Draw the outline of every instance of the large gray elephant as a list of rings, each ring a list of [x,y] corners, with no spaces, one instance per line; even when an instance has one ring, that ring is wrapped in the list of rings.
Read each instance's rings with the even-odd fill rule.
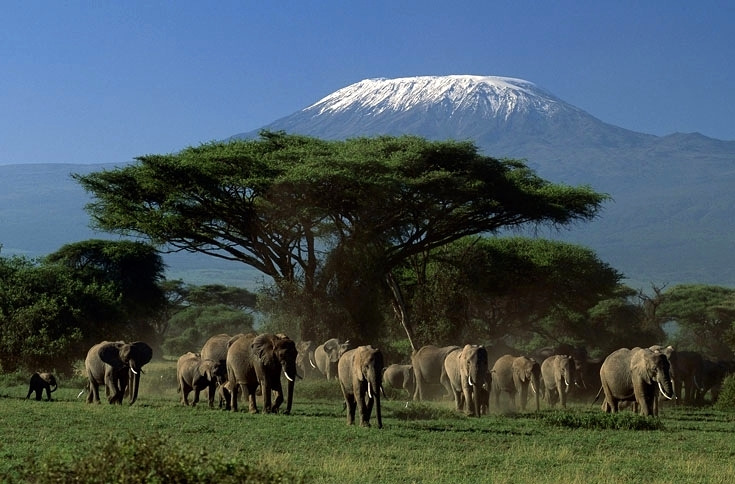
[[[704,397],[707,392],[711,392],[711,403],[715,403],[718,399],[722,383],[725,377],[735,371],[735,362],[726,360],[717,360],[715,361],[704,358],[702,368],[702,379],[695,398],[696,403],[700,404],[704,404]]]
[[[304,379],[314,377],[320,375],[320,373],[316,365],[315,358],[315,351],[317,346],[315,342],[310,340],[296,342],[296,346],[298,353],[296,362],[297,370]]]
[[[278,413],[280,406],[284,400],[281,378],[281,373],[287,378],[286,414],[290,413],[292,407],[294,386],[296,375],[296,362],[297,352],[295,343],[289,338],[285,336],[266,333],[257,336],[250,334],[233,337],[227,355],[227,363],[228,379],[231,383],[231,411],[238,411],[237,398],[240,390],[247,395],[250,413],[257,413],[256,390],[260,385],[263,398],[263,408],[266,413]],[[272,403],[272,392],[276,393],[276,399]]]
[[[213,360],[216,362],[220,363],[221,367],[226,370],[226,361],[228,348],[228,343],[233,336],[223,333],[212,336],[208,339],[203,346],[200,353],[203,360]],[[226,371],[224,371],[217,375],[219,384],[224,383],[227,379],[227,375]]]
[[[544,396],[548,404],[553,408],[555,404],[559,401],[562,407],[566,408],[567,396],[570,390],[577,380],[576,375],[576,366],[573,358],[568,355],[553,355],[545,359],[541,365],[541,371],[544,387]]]
[[[40,401],[44,390],[46,392],[47,400],[51,402],[51,393],[57,390],[58,386],[55,376],[51,373],[45,372],[35,372],[31,377],[29,383],[29,388],[26,399],[30,398],[31,394],[35,391],[35,400]]]
[[[701,383],[703,379],[704,359],[700,352],[692,351],[676,351],[672,362],[673,370],[674,390],[676,394],[677,400],[687,404],[692,404],[695,400],[697,392],[701,391]]]
[[[635,401],[641,414],[647,416],[657,414],[657,407],[654,403],[656,396],[659,392],[667,399],[674,399],[674,392],[670,374],[670,364],[668,358],[662,353],[653,351],[648,348],[635,347],[631,349],[623,348],[616,350],[606,358],[600,370],[600,376],[605,397],[603,408],[608,412],[618,412],[621,401]]]
[[[384,362],[381,351],[368,345],[346,351],[338,363],[338,377],[348,410],[347,425],[354,424],[356,407],[359,409],[360,424],[364,427],[369,427],[372,410],[375,406],[378,428],[382,428],[382,417],[380,399],[380,394],[382,390],[382,378]]]
[[[447,355],[453,351],[461,349],[459,346],[451,346],[439,347],[432,345],[427,345],[420,348],[412,354],[411,359],[414,372],[415,383],[416,387],[413,396],[413,400],[417,401],[426,400],[429,395],[429,386],[434,385],[441,384],[445,389],[449,395],[453,395],[444,367],[444,361]]]
[[[444,369],[446,373],[455,399],[456,409],[461,412],[464,406],[466,415],[480,416],[484,397],[481,389],[487,385],[488,369],[488,358],[487,351],[483,346],[466,344],[461,350],[451,351],[444,360]]]
[[[85,367],[89,383],[88,403],[99,402],[99,386],[105,384],[109,402],[121,404],[127,390],[129,389],[130,399],[130,404],[134,403],[137,399],[142,367],[152,359],[153,351],[149,345],[140,341],[129,343],[121,341],[114,342],[104,341],[91,347],[87,354],[85,361]]]
[[[184,405],[189,405],[188,396],[193,390],[194,394],[192,406],[196,406],[199,401],[200,392],[205,389],[209,389],[209,406],[214,407],[214,396],[216,392],[217,380],[217,375],[222,373],[220,362],[210,359],[202,359],[200,355],[192,352],[188,352],[177,359],[177,380],[178,384],[177,391],[181,393],[181,400]]]
[[[515,411],[516,405],[516,394],[520,399],[520,408],[525,411],[527,404],[529,386],[535,396],[535,403],[536,411],[540,409],[539,399],[541,371],[540,365],[535,359],[524,356],[503,355],[495,363],[491,371],[492,375],[492,388],[491,393],[493,394],[496,408],[500,408],[500,394],[504,392],[510,396],[510,408]]]
[[[337,378],[337,365],[340,358],[350,347],[349,339],[342,343],[336,338],[332,338],[315,348],[314,355],[315,364],[320,373],[325,376],[328,381],[333,378]]]
[[[408,393],[409,397],[413,395],[415,388],[415,379],[412,365],[398,364],[392,364],[385,368],[383,375],[383,381],[388,383],[394,390],[405,389]]]

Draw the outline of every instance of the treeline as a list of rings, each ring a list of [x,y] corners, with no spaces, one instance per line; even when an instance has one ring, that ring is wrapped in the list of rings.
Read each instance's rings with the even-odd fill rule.
[[[667,342],[666,324],[676,320],[681,344],[719,356],[733,348],[733,297],[730,289],[705,287],[652,288],[652,294],[644,294],[620,284],[623,276],[586,248],[547,240],[497,236],[515,229],[542,226],[562,227],[596,218],[608,197],[582,185],[576,187],[544,181],[521,161],[486,157],[470,142],[434,141],[408,136],[331,141],[264,131],[259,139],[209,143],[173,154],[144,156],[123,168],[73,176],[94,198],[87,208],[95,228],[124,236],[137,236],[152,243],[88,241],[72,244],[39,261],[3,258],[0,295],[3,354],[0,363],[5,371],[25,365],[60,365],[63,358],[80,357],[89,345],[102,339],[147,340],[168,354],[200,349],[197,341],[217,332],[244,332],[251,328],[286,333],[296,340],[350,339],[353,344],[378,344],[393,362],[425,344],[485,343],[500,339],[520,349],[563,343],[587,346],[592,354],[626,346]],[[163,280],[163,266],[154,246],[237,261],[258,270],[270,281],[254,295],[241,295],[241,304],[224,297],[227,288],[195,288]]]

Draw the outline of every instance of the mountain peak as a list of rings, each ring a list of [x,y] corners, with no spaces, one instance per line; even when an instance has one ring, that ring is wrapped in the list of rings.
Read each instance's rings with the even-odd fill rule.
[[[444,108],[450,116],[457,111],[465,113],[469,111],[486,118],[507,119],[515,113],[528,113],[532,111],[550,116],[563,108],[564,103],[531,82],[520,79],[506,77],[467,75],[449,75],[447,76],[421,76],[390,79],[382,78],[366,79],[341,89],[318,101],[304,110],[314,115],[333,114],[358,111],[363,115],[377,116],[388,112],[397,113],[412,111],[426,111],[440,107]]]

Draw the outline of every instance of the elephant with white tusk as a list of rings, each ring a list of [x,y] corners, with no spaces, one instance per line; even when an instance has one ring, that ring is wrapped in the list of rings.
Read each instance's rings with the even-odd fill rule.
[[[600,376],[605,397],[603,408],[608,412],[618,412],[620,402],[627,401],[633,401],[637,403],[640,414],[645,416],[656,415],[658,407],[653,403],[659,391],[666,399],[674,399],[673,385],[670,374],[670,364],[666,355],[646,348],[635,347],[631,349],[622,348],[610,354],[605,360],[600,370]]]
[[[320,376],[320,373],[317,367],[315,357],[315,351],[317,347],[316,342],[309,340],[303,340],[296,343],[296,346],[298,353],[296,362],[297,366],[297,370],[304,379]]]
[[[265,333],[257,336],[250,334],[232,338],[227,355],[227,369],[231,392],[231,411],[238,411],[237,398],[240,390],[247,394],[250,413],[257,413],[256,390],[260,385],[263,398],[263,405],[265,413],[277,413],[284,399],[281,381],[281,374],[287,379],[286,405],[285,414],[290,413],[292,406],[294,385],[296,377],[296,363],[297,351],[295,343],[285,335]],[[276,393],[276,399],[272,403],[272,392]]]
[[[544,385],[544,397],[549,405],[553,408],[558,400],[562,407],[566,407],[567,396],[572,386],[577,382],[574,359],[568,355],[553,355],[545,359],[541,365],[541,372]]]
[[[494,396],[495,407],[499,409],[500,399],[500,394],[504,392],[510,396],[510,409],[515,411],[516,395],[520,397],[520,408],[525,411],[527,403],[529,386],[534,394],[537,412],[539,408],[541,371],[540,365],[535,359],[523,356],[504,355],[497,360],[492,369],[492,388],[491,392]]]
[[[360,422],[362,427],[369,427],[372,410],[375,406],[378,428],[382,428],[382,417],[380,399],[380,395],[382,391],[382,378],[384,363],[381,351],[368,345],[349,350],[338,360],[338,377],[348,411],[347,425],[354,424],[356,409],[359,409]]]
[[[466,344],[462,349],[454,350],[447,355],[444,361],[444,368],[454,395],[456,409],[461,412],[465,406],[465,414],[479,417],[481,413],[482,388],[487,385],[488,367],[488,358],[487,351],[483,346]]]
[[[99,402],[99,385],[105,385],[109,403],[121,403],[127,391],[129,391],[131,406],[137,399],[141,372],[144,365],[151,361],[153,353],[152,348],[147,344],[141,341],[126,343],[122,341],[114,342],[104,341],[91,347],[85,360],[85,367],[89,381],[89,393],[87,397],[87,403]]]

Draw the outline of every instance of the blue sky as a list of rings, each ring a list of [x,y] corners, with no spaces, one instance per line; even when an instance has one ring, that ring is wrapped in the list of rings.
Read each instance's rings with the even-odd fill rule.
[[[278,2],[190,1],[12,1],[3,2],[0,12],[0,164],[53,162],[76,163],[123,162],[148,153],[166,153],[257,128],[309,105],[338,89],[366,78],[458,74],[493,75],[523,78],[608,123],[655,135],[696,131],[715,138],[735,140],[735,3],[727,1],[511,1],[282,1]]]

